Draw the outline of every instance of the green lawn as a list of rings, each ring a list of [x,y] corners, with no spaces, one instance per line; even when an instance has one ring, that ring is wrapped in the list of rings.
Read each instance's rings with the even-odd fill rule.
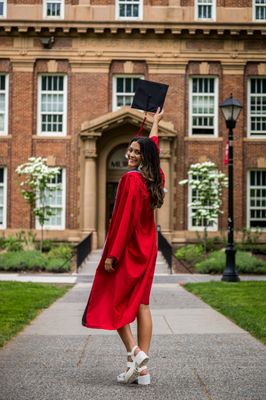
[[[205,302],[229,318],[242,328],[246,330],[265,344],[266,344],[266,282],[260,281],[243,281],[235,283],[219,282],[215,282],[200,283],[188,283],[184,285],[185,288],[199,297]]]
[[[28,283],[10,281],[8,282],[0,282],[0,347],[13,336],[16,334],[38,314],[42,309],[46,308],[58,298],[65,294],[73,285],[60,285],[50,284]]]

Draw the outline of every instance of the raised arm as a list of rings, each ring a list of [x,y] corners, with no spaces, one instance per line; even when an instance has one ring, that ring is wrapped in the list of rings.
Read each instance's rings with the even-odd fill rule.
[[[164,110],[160,111],[160,107],[159,106],[156,112],[153,116],[153,124],[149,135],[150,139],[153,135],[154,136],[158,137],[158,126],[161,119],[163,118]]]

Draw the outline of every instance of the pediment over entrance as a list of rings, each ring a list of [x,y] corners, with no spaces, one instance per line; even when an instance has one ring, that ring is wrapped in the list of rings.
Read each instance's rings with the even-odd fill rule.
[[[143,113],[137,110],[128,107],[124,107],[114,112],[110,112],[90,121],[86,121],[82,124],[80,133],[81,137],[102,136],[108,131],[128,123],[138,127],[140,126],[144,117]],[[159,137],[175,137],[176,135],[173,124],[170,122],[165,121],[161,121],[159,125]],[[150,130],[152,126],[152,118],[148,115],[145,125],[145,130]]]

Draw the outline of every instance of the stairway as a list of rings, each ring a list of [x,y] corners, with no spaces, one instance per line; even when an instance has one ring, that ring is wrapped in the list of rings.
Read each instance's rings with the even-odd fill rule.
[[[88,257],[79,269],[78,273],[79,281],[83,281],[87,278],[89,278],[89,280],[93,279],[95,272],[100,260],[102,253],[102,249],[98,249],[93,251],[92,251]],[[167,274],[168,275],[169,273],[169,269],[167,264],[161,252],[158,252],[157,257],[156,264],[155,275]]]

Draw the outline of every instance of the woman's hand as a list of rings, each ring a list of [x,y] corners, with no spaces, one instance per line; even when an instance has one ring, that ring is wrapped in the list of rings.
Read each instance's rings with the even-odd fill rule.
[[[113,265],[114,259],[115,258],[106,258],[104,265],[105,266],[105,270],[108,272],[115,272],[115,270],[112,265]]]
[[[153,123],[149,137],[156,136],[158,137],[158,126],[160,121],[163,117],[164,113],[164,110],[160,111],[160,107],[158,107],[156,112],[157,113],[153,114]]]
[[[164,114],[164,112],[163,108],[160,112],[160,108],[159,106],[156,112],[153,117],[154,122],[158,124],[159,124],[160,120],[162,119]]]

